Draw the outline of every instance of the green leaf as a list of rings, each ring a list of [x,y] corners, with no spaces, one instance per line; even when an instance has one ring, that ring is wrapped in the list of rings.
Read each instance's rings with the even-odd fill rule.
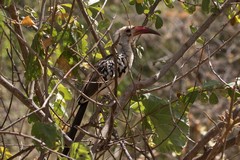
[[[196,6],[191,4],[186,3],[182,3],[182,6],[184,9],[185,10],[189,13],[192,14],[196,11]]]
[[[62,4],[60,5],[68,8],[71,8],[72,6],[72,4],[70,3],[64,3],[66,4]]]
[[[107,19],[103,19],[105,20],[100,21],[98,25],[98,29],[100,30],[107,29],[109,27],[110,23],[111,22]]]
[[[209,80],[211,81],[207,81],[203,83],[202,89],[205,90],[212,90],[221,86],[222,86],[220,82],[213,80]]]
[[[195,33],[197,31],[197,27],[193,25],[190,25],[190,29],[192,33]]]
[[[60,41],[61,43],[61,47],[65,47],[67,46],[75,43],[75,40],[71,29],[67,29],[66,31],[61,31],[57,34],[56,39],[56,41]]]
[[[216,94],[212,92],[210,96],[209,95],[209,100],[210,104],[217,104],[219,102],[218,98]]]
[[[129,0],[129,4],[131,5],[135,5],[135,2],[137,1],[133,0]]]
[[[62,135],[58,129],[57,128],[55,124],[49,124],[40,122],[36,122],[32,127],[32,129],[31,134],[38,139],[42,141],[46,144],[46,146],[52,149],[57,149],[55,148],[59,147],[59,142],[63,141],[62,140]],[[39,145],[41,144],[36,144]]]
[[[88,45],[89,43],[88,39],[88,35],[84,35],[81,40],[79,46],[80,44],[80,50],[83,56],[84,55],[85,55],[88,49]]]
[[[175,7],[173,5],[173,0],[164,0],[165,5],[170,8],[171,8]]]
[[[199,38],[198,36],[197,42],[201,44],[204,44],[205,43],[205,39],[201,36]],[[198,28],[192,25],[190,25],[190,29],[192,33],[195,33],[198,29]]]
[[[61,120],[58,118],[68,117],[68,115],[66,111],[66,102],[62,99],[56,98],[56,100],[52,103],[50,103],[50,105],[54,112],[51,112],[52,117],[57,125],[60,126],[62,125],[62,120]]]
[[[161,14],[161,10],[156,10],[155,9],[154,14],[159,15]]]
[[[61,84],[59,84],[57,88],[58,90],[62,95],[65,100],[71,100],[72,98],[72,94],[70,90],[63,85]]]
[[[143,4],[137,3],[135,5],[137,13],[140,14],[144,13],[144,7],[141,5]]]
[[[163,22],[161,17],[157,15],[156,14],[156,18],[155,25],[156,29],[160,29],[163,25]]]
[[[144,14],[147,14],[145,15],[149,14],[150,10],[147,8],[148,9],[144,9]]]
[[[221,4],[224,3],[224,0],[217,0],[217,2]]]
[[[183,96],[182,101],[185,105],[189,105],[194,103],[199,93],[199,91],[198,90],[194,90],[194,91],[188,93],[187,95]]]
[[[101,53],[97,52],[94,57],[97,61],[103,58]]]
[[[201,89],[197,86],[193,86],[195,87],[191,87],[187,90],[188,92],[199,91]]]
[[[200,93],[198,97],[202,103],[207,103],[209,100],[209,96],[208,98],[207,92],[202,92],[201,95]]]
[[[91,160],[91,158],[89,152],[89,148],[88,148],[82,144],[80,143],[76,143],[76,142],[72,144],[70,152],[70,157],[76,159],[80,160],[81,159],[87,160]]]
[[[228,87],[230,88],[227,88],[228,93],[229,97],[233,98],[234,95],[234,102],[240,97],[240,93],[232,88]]]
[[[42,75],[42,70],[41,65],[37,57],[32,53],[31,52],[27,58],[26,69],[25,76],[27,84],[28,83],[32,81],[37,79],[38,78]],[[43,52],[42,45],[40,45],[40,39],[41,39],[39,34],[36,34],[33,40],[31,47],[35,52],[39,54],[39,56],[43,55]]]
[[[111,47],[113,44],[112,40],[109,40],[105,45],[104,47],[105,49]]]
[[[28,116],[28,123],[32,123],[32,124],[38,121],[40,121],[39,117],[35,114],[30,114],[32,115]]]
[[[62,5],[57,5],[57,12],[61,12],[61,13],[65,14],[66,12],[65,8],[62,7]],[[63,18],[60,16],[58,16],[62,18],[61,19]]]
[[[4,20],[4,16],[2,11],[0,11],[0,27],[4,27],[4,22],[3,24]],[[3,30],[2,28],[0,31],[0,34],[2,34]]]
[[[141,101],[139,102],[135,102],[129,107],[132,109],[136,112],[139,113],[144,111],[145,109],[145,108],[142,103]]]
[[[32,8],[29,6],[25,4],[24,7],[24,11],[29,14],[33,17],[37,19],[39,18],[39,16],[37,12]]]
[[[103,14],[104,14],[104,10],[100,7],[94,6],[90,6],[89,9],[93,12],[97,12],[94,14],[97,14],[99,12]]]
[[[198,43],[203,45],[205,42],[205,40],[201,35],[197,40]]]
[[[3,3],[4,8],[5,7],[9,7],[12,3],[12,0],[4,0]]]
[[[143,0],[136,0],[136,3],[139,3],[141,4],[145,1]]]
[[[91,17],[93,17],[93,15],[92,10],[87,8],[86,10],[88,15]]]
[[[210,9],[210,0],[203,0],[202,2],[202,6],[201,7],[203,12],[205,13],[209,13]]]
[[[54,115],[55,113],[59,116],[57,118],[65,116],[68,117],[67,113],[65,109],[67,105],[66,104],[66,103],[63,98],[61,99],[60,97],[62,96],[59,96],[59,92],[56,96],[57,97],[51,106],[53,106],[53,108],[55,112]]]
[[[185,135],[187,135],[189,131],[188,120],[186,114],[187,116],[187,111],[184,112],[185,106],[177,104],[171,104],[173,110],[173,114],[176,119],[175,120],[179,119],[181,115],[183,115],[181,120],[178,122],[178,126],[182,129],[179,131],[172,121],[172,116],[169,107],[169,103],[165,100],[150,94],[143,94],[144,98],[139,102],[137,102],[131,106],[134,110],[134,108],[139,110],[139,109],[144,113],[146,117],[143,121],[143,125],[147,128],[145,129],[149,129],[154,133],[155,133],[153,137],[149,139],[149,142],[151,146],[157,145],[161,143],[157,148],[160,152],[174,152],[177,154],[179,154],[186,143],[187,141]],[[173,128],[175,130],[172,132]]]

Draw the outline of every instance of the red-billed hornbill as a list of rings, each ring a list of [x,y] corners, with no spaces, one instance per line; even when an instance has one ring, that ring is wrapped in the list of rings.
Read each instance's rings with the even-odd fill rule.
[[[115,84],[115,76],[117,75],[118,79],[117,80],[118,84],[122,80],[131,68],[133,63],[134,58],[134,54],[132,50],[131,45],[134,41],[134,37],[143,34],[154,34],[159,35],[159,33],[149,28],[142,26],[125,26],[116,31],[113,42],[115,46],[116,50],[116,60],[113,54],[110,55],[99,61],[95,66],[95,70],[90,73],[82,90],[85,95],[91,98],[95,97],[95,96],[107,94],[109,91],[109,89],[113,89]],[[66,134],[74,141],[75,135],[76,137],[77,130],[76,126],[80,125],[82,120],[89,101],[88,99],[84,98],[84,96],[80,96],[78,103],[79,104],[79,108],[71,127],[70,131]],[[63,153],[63,154],[67,155],[69,151],[69,147],[65,147]],[[115,66],[115,61],[118,63]],[[117,66],[117,69],[114,68]]]

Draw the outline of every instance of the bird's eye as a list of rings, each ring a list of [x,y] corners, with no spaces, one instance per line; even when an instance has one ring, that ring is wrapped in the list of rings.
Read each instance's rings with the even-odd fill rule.
[[[130,29],[126,29],[126,33],[130,33],[132,31]]]
[[[129,38],[132,34],[131,33],[131,29],[126,29],[126,31],[125,31],[128,37],[129,35]]]

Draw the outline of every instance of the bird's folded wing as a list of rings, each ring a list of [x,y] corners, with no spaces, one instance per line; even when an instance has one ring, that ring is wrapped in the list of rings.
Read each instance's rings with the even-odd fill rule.
[[[114,63],[110,56],[108,56],[106,60],[101,61],[95,65],[95,71],[94,71],[89,75],[83,88],[82,91],[86,96],[91,97],[95,96],[96,94],[100,94],[100,96],[104,89],[105,90],[110,91],[108,90],[112,89],[111,84],[113,82],[115,75]],[[86,100],[82,95],[79,100],[83,103]],[[103,93],[105,94],[106,91]]]

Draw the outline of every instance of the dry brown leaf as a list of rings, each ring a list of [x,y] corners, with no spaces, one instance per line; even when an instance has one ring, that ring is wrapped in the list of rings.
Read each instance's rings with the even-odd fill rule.
[[[35,24],[32,19],[28,16],[26,16],[21,22],[22,25],[25,26],[29,26],[27,27],[31,26],[35,25]]]
[[[64,73],[66,73],[71,69],[71,65],[69,64],[68,59],[61,55],[57,60],[56,65],[57,63],[57,67],[64,71]],[[71,73],[67,76],[71,77]]]
[[[43,49],[45,49],[52,44],[52,37],[48,38],[47,38],[43,40],[42,39],[42,43]]]

